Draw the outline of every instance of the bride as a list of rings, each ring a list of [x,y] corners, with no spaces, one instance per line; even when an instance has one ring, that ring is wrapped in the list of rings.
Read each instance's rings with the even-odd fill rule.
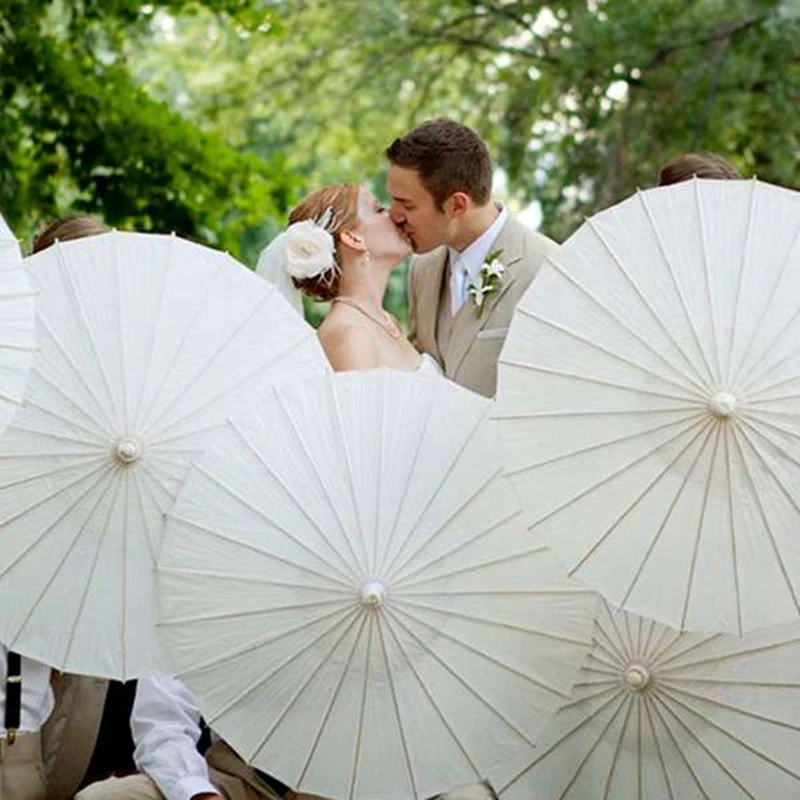
[[[389,217],[388,210],[377,201],[367,189],[351,184],[335,184],[312,191],[289,215],[290,226],[261,253],[257,273],[274,282],[298,309],[303,308],[297,292],[302,292],[318,300],[331,302],[331,308],[317,334],[334,371],[388,368],[410,371],[441,372],[438,363],[428,355],[421,356],[409,342],[396,320],[381,307],[390,273],[411,251],[410,243]]]
[[[368,190],[349,184],[327,186],[314,191],[290,212],[290,226],[272,242],[260,256],[256,271],[276,285],[302,314],[301,291],[319,300],[331,302],[331,308],[318,333],[323,348],[334,370],[339,371],[385,368],[441,374],[440,365],[428,354],[420,355],[405,336],[396,320],[381,307],[390,272],[411,252],[410,243],[390,219],[387,209],[377,202]],[[430,800],[497,800],[497,795],[487,782],[439,794]]]

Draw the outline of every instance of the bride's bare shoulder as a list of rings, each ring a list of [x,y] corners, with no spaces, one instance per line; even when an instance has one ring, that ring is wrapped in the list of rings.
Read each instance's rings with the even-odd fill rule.
[[[320,342],[332,367],[336,371],[371,369],[380,366],[379,352],[374,339],[364,327],[354,322],[347,320],[334,320],[329,318],[323,323],[318,332]]]

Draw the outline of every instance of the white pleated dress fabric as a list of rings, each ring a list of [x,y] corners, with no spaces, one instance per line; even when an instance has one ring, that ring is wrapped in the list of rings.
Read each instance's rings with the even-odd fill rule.
[[[35,349],[35,295],[25,269],[18,241],[0,214],[0,436],[5,429],[23,401],[26,384]]]
[[[497,413],[507,470],[526,506],[528,525],[545,538],[572,575],[595,588],[615,605],[685,630],[741,632],[800,618],[800,193],[756,181],[693,181],[640,193],[588,220],[544,267],[517,308],[500,360]]]
[[[520,508],[509,483],[502,477],[488,415],[490,402],[439,377],[380,370],[335,375],[276,390],[254,413],[233,420],[215,448],[195,464],[169,516],[159,566],[162,635],[176,671],[195,696],[207,722],[246,759],[301,791],[350,800],[410,800],[479,780],[531,750],[536,735],[569,694],[590,640],[597,595],[567,580],[552,554],[521,526]]]
[[[170,236],[112,233],[53,246],[26,261],[26,267],[38,294],[38,344],[24,405],[0,441],[0,641],[32,658],[66,671],[123,679],[146,675],[158,669],[160,661],[153,629],[153,565],[161,540],[165,514],[178,490],[191,460],[204,451],[214,431],[237,407],[255,402],[275,381],[303,377],[328,370],[315,334],[273,289],[228,255]]]
[[[800,624],[794,623],[750,633],[742,637],[679,632],[665,625],[612,609],[604,602],[597,618],[594,647],[583,669],[572,702],[563,708],[540,737],[535,757],[497,785],[502,800],[693,800],[800,797]]]

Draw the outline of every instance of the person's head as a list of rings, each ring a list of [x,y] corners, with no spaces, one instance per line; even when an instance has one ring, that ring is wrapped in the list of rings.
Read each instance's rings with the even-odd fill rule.
[[[335,247],[333,267],[322,275],[304,279],[293,278],[294,285],[307,294],[320,300],[331,300],[339,294],[342,277],[345,271],[358,265],[363,268],[379,270],[386,274],[411,252],[409,243],[391,219],[387,209],[376,200],[368,189],[353,184],[333,184],[315,190],[290,212],[289,224],[307,220],[318,221],[329,216],[325,229],[333,236]]]
[[[469,128],[449,119],[436,119],[424,123],[392,143],[385,151],[389,161],[388,184],[392,218],[410,239],[415,252],[425,253],[443,244],[450,244],[457,240],[465,224],[477,209],[483,209],[490,203],[493,172],[491,159],[487,146],[479,136]]]
[[[34,239],[32,252],[37,253],[51,246],[57,241],[67,241],[105,233],[109,230],[103,221],[95,215],[81,214],[76,214],[51,221],[42,229]]]
[[[666,186],[690,180],[694,177],[706,179],[739,179],[743,177],[734,166],[723,157],[715,153],[706,151],[697,153],[689,153],[680,155],[668,162],[661,170],[659,180],[659,186]]]

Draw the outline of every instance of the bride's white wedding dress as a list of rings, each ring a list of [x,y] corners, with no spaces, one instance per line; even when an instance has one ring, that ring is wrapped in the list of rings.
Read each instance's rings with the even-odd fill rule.
[[[426,353],[423,353],[419,364],[415,371],[416,374],[433,375],[442,375],[443,371],[438,362],[433,357]]]

